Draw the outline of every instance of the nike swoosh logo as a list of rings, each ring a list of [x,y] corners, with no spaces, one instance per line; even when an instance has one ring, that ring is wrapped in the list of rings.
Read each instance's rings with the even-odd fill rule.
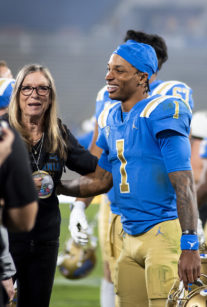
[[[133,127],[131,128],[138,130],[138,129],[134,124],[133,122]]]

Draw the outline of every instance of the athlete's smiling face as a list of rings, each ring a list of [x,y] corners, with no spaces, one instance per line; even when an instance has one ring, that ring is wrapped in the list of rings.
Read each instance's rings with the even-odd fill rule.
[[[49,82],[42,72],[38,71],[30,73],[26,76],[22,84],[20,92],[19,101],[20,108],[23,116],[30,117],[42,117],[45,113],[51,103],[50,94]],[[36,88],[31,90],[31,87]],[[29,95],[29,88],[31,92]]]
[[[128,62],[120,56],[116,54],[112,54],[108,63],[108,70],[105,78],[107,82],[107,89],[109,93],[109,98],[119,100],[123,102],[131,98],[137,92],[139,80],[140,79],[139,74],[139,73],[135,67],[134,67]]]

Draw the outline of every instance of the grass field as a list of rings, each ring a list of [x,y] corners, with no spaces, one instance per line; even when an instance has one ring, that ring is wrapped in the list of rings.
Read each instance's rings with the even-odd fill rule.
[[[97,247],[96,254],[97,258],[97,262],[95,267],[89,276],[78,280],[69,280],[62,276],[57,267],[55,278],[52,294],[50,306],[51,307],[100,307],[99,298],[101,277],[102,275],[102,268],[100,250],[98,245]],[[60,204],[60,207],[62,219],[61,226],[60,247],[60,251],[63,251],[65,241],[69,238],[68,224],[68,220],[69,212],[68,205],[64,204]],[[88,221],[92,221],[96,217],[99,207],[98,205],[94,204],[89,206],[86,212],[87,213]],[[93,233],[97,236],[97,228],[96,226]]]

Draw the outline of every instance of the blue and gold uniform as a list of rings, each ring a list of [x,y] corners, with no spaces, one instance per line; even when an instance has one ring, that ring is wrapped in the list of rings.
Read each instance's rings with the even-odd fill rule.
[[[182,170],[191,170],[190,161],[190,157],[187,164],[183,166],[183,161],[176,161],[176,165],[168,162],[167,168],[160,149],[161,145],[158,141],[157,136],[160,132],[168,130],[175,131],[187,139],[190,131],[191,112],[187,105],[181,100],[171,96],[163,96],[157,95],[144,100],[136,104],[126,116],[125,120],[122,123],[121,116],[122,112],[120,103],[117,102],[115,106],[108,110],[104,110],[99,119],[100,134],[97,143],[107,154],[109,163],[109,167],[112,167],[112,175],[120,185],[114,185],[115,197],[123,216],[122,220],[125,231],[133,235],[145,232],[150,229],[153,225],[165,220],[173,219],[177,218],[176,199],[174,191],[168,177],[168,172],[172,172]],[[134,212],[127,210],[125,203],[130,199],[130,206]],[[105,159],[100,159],[99,163],[101,167],[106,168]],[[137,222],[136,226],[133,222]]]
[[[167,173],[184,170],[191,170],[190,159],[190,149],[189,138],[191,115],[191,107],[178,97],[156,95],[140,101],[127,113],[123,115],[120,102],[116,102],[108,108],[103,110],[99,117],[98,122],[100,130],[97,145],[104,150],[99,162],[100,167],[112,172],[114,180],[114,188],[116,203],[119,207],[124,231],[123,249],[119,258],[115,280],[116,290],[122,302],[122,306],[130,306],[134,301],[134,306],[148,306],[148,299],[166,298],[174,279],[177,277],[177,264],[180,252],[180,226],[177,218],[176,195]],[[143,285],[143,290],[137,291],[137,285]],[[140,301],[142,305],[136,305],[136,301]]]
[[[119,208],[116,204],[114,197],[114,189],[112,188],[103,199],[101,205],[99,230],[100,242],[102,242],[103,258],[109,261],[111,271],[112,281],[114,278],[114,269],[115,263],[118,258],[121,251],[122,245],[122,241],[121,230],[122,228],[120,218],[120,212]],[[178,81],[170,81],[154,80],[150,85],[150,95],[160,94],[161,95],[171,95],[176,96],[183,99],[187,105],[188,105],[193,109],[194,104],[192,94],[192,89],[186,84],[182,82]],[[97,96],[96,103],[96,117],[97,121],[102,112],[102,121],[106,115],[108,110],[115,104],[117,104],[117,101],[110,98],[106,86],[104,86],[99,92]],[[112,211],[109,214],[109,204]],[[109,230],[108,227],[108,218],[109,220]]]

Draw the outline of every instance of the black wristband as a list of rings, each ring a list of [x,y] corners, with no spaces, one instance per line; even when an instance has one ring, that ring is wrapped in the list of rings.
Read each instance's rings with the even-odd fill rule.
[[[182,235],[197,235],[197,232],[193,230],[184,230],[183,232],[182,230]]]

